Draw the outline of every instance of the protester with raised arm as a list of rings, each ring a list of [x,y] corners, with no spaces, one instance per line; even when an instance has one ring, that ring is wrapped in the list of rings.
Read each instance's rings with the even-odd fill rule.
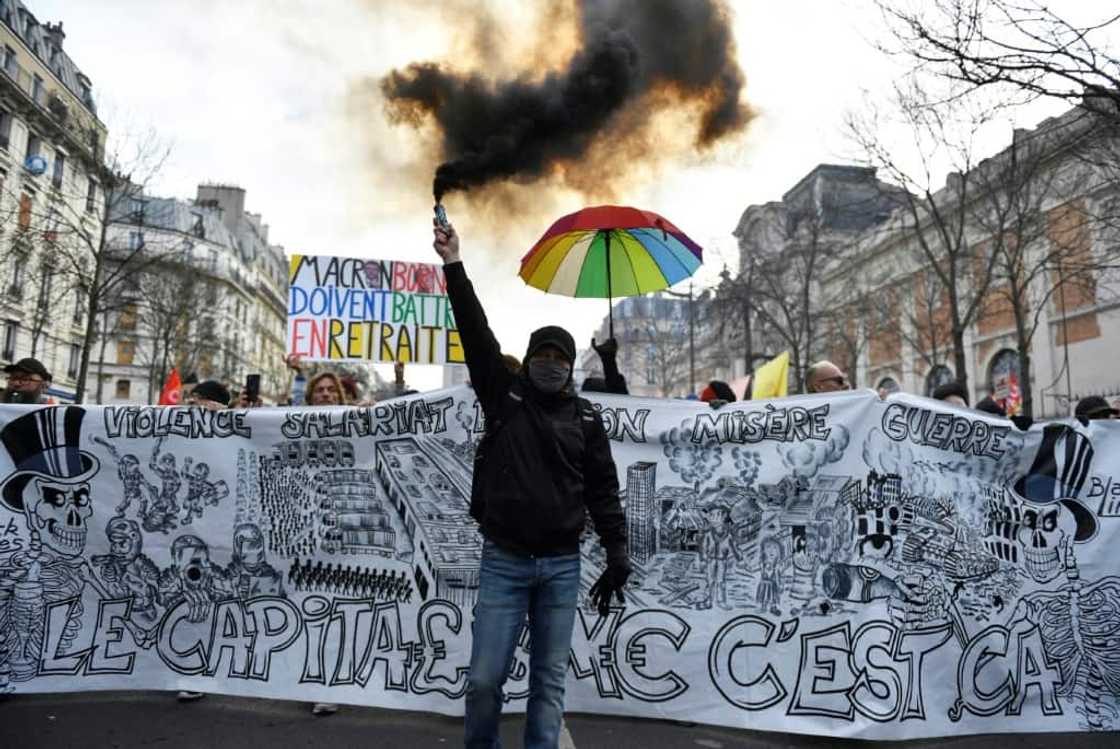
[[[619,500],[617,475],[604,426],[588,402],[576,396],[572,378],[576,344],[565,329],[548,325],[533,332],[520,371],[510,372],[460,258],[459,238],[452,227],[436,224],[434,246],[444,263],[448,293],[461,337],[472,384],[485,415],[487,428],[475,461],[470,510],[484,537],[466,701],[465,738],[466,747],[497,747],[504,686],[526,616],[530,627],[530,672],[524,746],[533,749],[556,747],[563,717],[565,677],[580,585],[580,537],[588,511],[606,552],[608,566],[590,592],[602,616],[608,614],[612,597],[622,602],[622,591],[631,570],[627,554],[625,517]]]

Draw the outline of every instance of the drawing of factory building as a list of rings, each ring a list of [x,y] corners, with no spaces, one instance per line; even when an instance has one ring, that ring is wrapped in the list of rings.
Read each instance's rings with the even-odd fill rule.
[[[411,437],[380,441],[376,448],[376,469],[380,482],[394,507],[401,517],[414,549],[412,562],[414,582],[422,600],[438,598],[450,601],[464,608],[473,606],[478,592],[478,566],[481,559],[481,538],[469,513],[470,475],[450,450],[433,440],[425,441],[423,448]]]
[[[318,503],[323,550],[329,553],[358,554],[372,554],[390,558],[394,556],[396,535],[371,470],[339,469],[318,472],[312,481],[311,490]]]
[[[646,564],[657,552],[658,546],[655,499],[656,483],[656,462],[637,462],[628,466],[625,496],[625,510],[628,541],[628,550],[630,558],[639,564]]]

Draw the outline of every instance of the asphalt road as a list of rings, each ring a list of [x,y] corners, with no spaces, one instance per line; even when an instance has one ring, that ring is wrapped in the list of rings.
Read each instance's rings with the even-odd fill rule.
[[[59,695],[17,695],[0,701],[0,747],[7,749],[37,749],[133,747],[156,746],[165,749],[208,747],[301,747],[422,748],[461,745],[461,720],[436,715],[343,706],[335,716],[313,718],[306,703],[209,695],[200,701],[180,705],[170,692],[97,692]],[[970,749],[997,746],[1001,749],[1055,747],[1081,749],[1120,746],[1120,733],[1096,734],[1028,734],[950,738],[905,742],[870,742],[681,725],[671,722],[570,714],[566,721],[572,744],[577,748],[640,749],[708,749],[802,747],[886,747]],[[520,747],[520,716],[512,716],[503,722],[503,746]]]

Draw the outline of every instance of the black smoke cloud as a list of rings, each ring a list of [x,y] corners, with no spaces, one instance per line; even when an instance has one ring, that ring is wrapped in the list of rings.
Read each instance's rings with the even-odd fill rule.
[[[480,73],[457,74],[436,63],[422,62],[389,73],[379,82],[391,120],[418,126],[430,118],[438,126],[442,141],[433,188],[437,201],[448,191],[465,190],[509,177],[529,181],[548,175],[553,167],[578,163],[595,141],[623,114],[647,105],[652,116],[659,109],[684,105],[699,116],[695,145],[702,148],[744,128],[751,115],[741,96],[745,78],[737,63],[729,16],[721,0],[578,0],[579,45],[565,69],[533,81],[529,76],[495,83]],[[653,160],[664,154],[652,153],[647,156]],[[618,164],[603,167],[617,171]]]

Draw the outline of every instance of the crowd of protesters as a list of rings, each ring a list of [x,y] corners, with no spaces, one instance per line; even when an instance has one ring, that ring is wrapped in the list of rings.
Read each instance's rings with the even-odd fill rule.
[[[522,623],[527,619],[534,645],[525,733],[528,745],[555,745],[562,715],[569,645],[580,582],[579,539],[589,513],[606,552],[607,564],[589,594],[599,612],[606,616],[613,601],[625,603],[624,588],[631,572],[615,467],[604,428],[588,401],[578,397],[573,376],[576,349],[570,333],[554,325],[534,331],[523,360],[501,351],[460,261],[458,238],[450,227],[436,225],[434,246],[444,262],[449,298],[459,324],[471,381],[486,415],[487,430],[475,458],[471,508],[484,540],[466,699],[466,745],[494,746],[506,679]],[[316,553],[313,545],[286,547],[297,555],[288,578],[297,590],[322,589],[341,594],[371,593],[408,602],[413,594],[405,575],[389,578],[298,559]],[[372,396],[363,398],[355,377],[329,369],[314,370],[308,378],[299,357],[285,360],[294,375],[291,396],[284,406],[324,407],[374,404]],[[0,391],[1,403],[47,404],[52,377],[40,361],[27,357],[4,368],[8,385]],[[234,393],[223,383],[208,379],[185,387],[181,401],[187,406],[210,409],[262,407],[261,397],[247,386]],[[602,373],[586,377],[578,389],[585,393],[628,394],[627,383],[618,366],[619,343],[614,338],[590,343],[602,362]],[[1011,419],[1021,429],[1029,428],[1030,420],[1008,415],[991,393],[972,406],[966,385],[951,381],[936,388],[930,397],[959,408]],[[819,361],[806,368],[804,383],[806,393],[824,395],[854,389],[848,375],[833,362]],[[1079,420],[1120,419],[1120,404],[1094,394],[1078,401],[1073,414]],[[739,399],[727,382],[713,380],[688,398],[719,408]],[[291,498],[280,491],[268,496],[270,515],[282,517],[287,528],[299,525],[294,502],[287,516],[279,506]],[[390,397],[414,394],[404,381],[404,364],[397,364]],[[311,708],[314,715],[333,715],[339,705],[319,702]],[[188,701],[204,697],[202,692],[181,691],[178,699]],[[532,509],[549,506],[547,514]],[[543,608],[534,601],[549,600]]]

